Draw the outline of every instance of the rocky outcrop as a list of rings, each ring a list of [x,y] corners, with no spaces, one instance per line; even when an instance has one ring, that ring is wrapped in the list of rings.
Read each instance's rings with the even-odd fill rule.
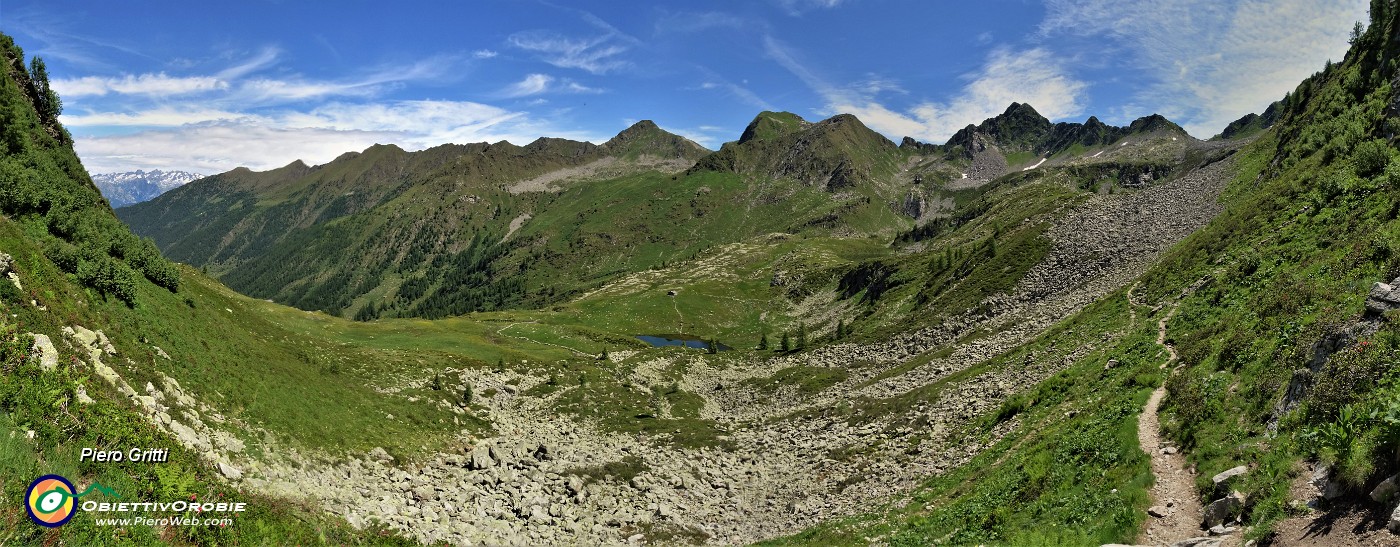
[[[52,370],[57,367],[58,359],[57,350],[48,336],[44,334],[35,334],[31,333],[33,340],[33,344],[31,350],[31,359],[36,359],[42,370]]]
[[[1368,314],[1380,314],[1400,307],[1400,277],[1388,283],[1376,282],[1371,288],[1365,301],[1365,306]]]

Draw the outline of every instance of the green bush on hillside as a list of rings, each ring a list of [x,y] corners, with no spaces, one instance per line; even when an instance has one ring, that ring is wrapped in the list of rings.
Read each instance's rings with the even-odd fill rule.
[[[64,271],[75,275],[83,284],[105,295],[114,296],[129,305],[135,305],[137,273],[171,292],[179,291],[179,270],[162,256],[153,242],[133,236],[113,214],[68,144],[70,138],[56,119],[62,107],[61,99],[49,88],[47,71],[41,59],[32,59],[29,71],[15,71],[14,66],[23,66],[24,52],[7,36],[0,34],[0,48],[4,52],[7,77],[0,79],[0,131],[0,207],[0,212],[29,226],[46,249],[46,254]]]

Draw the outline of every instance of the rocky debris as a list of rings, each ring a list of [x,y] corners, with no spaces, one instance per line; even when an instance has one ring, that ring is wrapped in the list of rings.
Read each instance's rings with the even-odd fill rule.
[[[1148,508],[1147,513],[1151,516],[1157,518],[1163,518],[1168,516],[1169,512],[1168,508],[1160,505],[1156,505]]]
[[[44,370],[52,370],[57,367],[58,361],[57,350],[48,336],[44,334],[39,334],[31,333],[33,340],[33,344],[31,350],[31,358],[37,358],[39,362],[39,366]]]
[[[161,348],[157,346],[151,346],[158,356],[168,361],[172,358]]]
[[[1203,527],[1208,529],[1225,523],[1235,515],[1243,507],[1244,495],[1236,491],[1224,497],[1216,500],[1207,505],[1204,510]]]
[[[1373,501],[1383,503],[1390,501],[1393,496],[1400,490],[1400,475],[1393,475],[1380,483],[1370,492],[1369,496]]]

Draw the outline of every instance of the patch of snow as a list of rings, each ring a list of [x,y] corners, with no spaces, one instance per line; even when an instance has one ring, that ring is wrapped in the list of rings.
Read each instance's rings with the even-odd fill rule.
[[[1120,144],[1120,147],[1127,146],[1128,143],[1126,142],[1124,142]]]
[[[961,179],[966,179],[968,178],[968,174],[966,173],[962,173],[961,175]]]
[[[1096,158],[1102,155],[1104,151],[1105,150],[1100,150],[1100,151],[1089,157],[1093,158]]]
[[[1041,158],[1039,162],[1034,165],[1024,168],[1023,171],[1028,171],[1034,169],[1038,167],[1046,161],[1047,161],[1048,157],[1046,158]]]

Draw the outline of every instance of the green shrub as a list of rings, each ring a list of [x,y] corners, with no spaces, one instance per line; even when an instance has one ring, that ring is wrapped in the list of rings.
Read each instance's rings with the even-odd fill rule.
[[[1355,174],[1359,177],[1369,178],[1381,173],[1390,160],[1389,147],[1383,139],[1374,139],[1362,143],[1356,147],[1353,156],[1353,165]]]

